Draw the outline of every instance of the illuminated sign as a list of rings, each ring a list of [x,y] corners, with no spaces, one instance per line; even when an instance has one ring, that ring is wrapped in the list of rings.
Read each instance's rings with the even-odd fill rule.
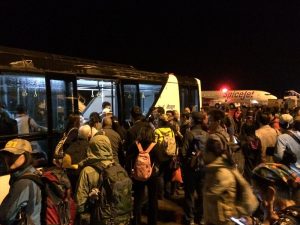
[[[247,99],[251,99],[253,97],[254,91],[229,91],[225,93],[224,93],[223,97],[227,99],[233,98],[237,98],[241,100]]]

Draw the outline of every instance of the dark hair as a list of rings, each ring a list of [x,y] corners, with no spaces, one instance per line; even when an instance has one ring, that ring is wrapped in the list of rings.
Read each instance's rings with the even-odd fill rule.
[[[26,108],[23,104],[19,104],[18,106],[17,104],[16,110],[18,114],[26,113],[27,109]]]
[[[225,114],[222,110],[216,109],[214,109],[210,111],[209,114],[211,118],[213,118],[214,121],[224,121],[225,115]]]
[[[270,122],[270,118],[267,113],[262,113],[259,118],[259,121],[257,121],[263,125],[268,125]]]
[[[110,103],[106,101],[105,100],[102,104],[102,109],[106,108],[107,106],[111,106],[111,103]]]
[[[225,151],[222,147],[222,145],[220,141],[213,139],[209,138],[207,141],[206,146],[206,151],[211,152],[215,155],[218,156],[220,156],[225,153]]]
[[[159,106],[158,108],[157,106],[157,111],[161,116],[161,114],[165,114],[165,112],[164,108]]]
[[[92,112],[89,117],[89,121],[88,123],[91,127],[95,127],[93,126],[97,123],[100,123],[101,121],[101,120],[100,116],[98,112]]]
[[[131,110],[131,116],[132,116],[134,120],[138,120],[138,119],[142,118],[142,112],[139,106],[134,106]]]
[[[80,126],[80,115],[76,113],[72,113],[68,116],[68,120],[66,128],[66,132],[67,132],[73,128],[79,128]]]
[[[151,126],[149,125],[148,125],[141,127],[141,128],[138,133],[137,138],[137,140],[143,147],[144,148],[148,147],[149,144],[155,141],[154,131],[153,130]]]

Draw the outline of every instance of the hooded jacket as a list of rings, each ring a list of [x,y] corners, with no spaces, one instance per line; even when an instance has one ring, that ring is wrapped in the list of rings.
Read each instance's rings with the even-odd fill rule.
[[[107,136],[101,135],[95,135],[90,141],[89,147],[87,150],[87,156],[88,158],[85,163],[86,167],[84,167],[80,174],[78,182],[76,194],[75,198],[77,203],[77,212],[79,213],[88,212],[89,208],[88,207],[88,200],[89,194],[93,188],[97,188],[100,176],[100,175],[93,167],[89,166],[90,163],[95,164],[99,164],[104,167],[108,166],[114,162],[113,157],[110,141]]]
[[[9,225],[14,223],[16,216],[20,208],[26,206],[25,210],[29,221],[34,225],[41,225],[41,220],[40,216],[42,204],[41,203],[42,200],[41,191],[37,184],[33,181],[29,179],[17,179],[26,173],[27,174],[32,174],[36,171],[30,164],[23,169],[17,171],[12,174],[9,182],[10,184],[10,190],[8,194],[4,199],[0,207],[0,223],[4,225]]]

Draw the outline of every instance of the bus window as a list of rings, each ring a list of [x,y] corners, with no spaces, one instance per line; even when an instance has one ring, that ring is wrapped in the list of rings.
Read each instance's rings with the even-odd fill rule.
[[[118,115],[117,108],[116,86],[115,82],[102,80],[88,79],[77,79],[77,85],[79,100],[78,102],[79,106],[79,110],[82,114],[86,121],[88,120],[91,113],[95,112],[102,113],[102,102],[108,102],[112,104],[112,111],[114,115]]]
[[[137,96],[137,87],[136,85],[124,84],[124,104],[125,110],[124,108],[125,115],[122,116],[125,116],[125,121],[129,121],[131,117],[130,114],[130,110],[131,112],[132,107],[138,105]]]
[[[8,116],[12,118],[16,118],[17,111],[16,110],[18,105],[22,105],[25,112],[29,117],[33,119],[39,125],[46,128],[47,126],[46,89],[45,84],[45,80],[44,76],[40,75],[26,74],[15,74],[11,73],[7,74],[3,73],[5,74],[1,74],[0,81],[0,99],[1,103],[4,107],[3,110]]]
[[[140,98],[140,104],[144,115],[148,113],[155,100],[156,100],[160,92],[162,85],[152,84],[139,84]]]
[[[60,131],[58,132],[64,131],[66,124],[66,119],[70,113],[75,112],[75,108],[74,103],[75,105],[73,94],[73,86],[71,81],[57,80],[50,80],[51,91],[52,107],[52,118],[53,124],[52,124],[54,132],[55,131]]]

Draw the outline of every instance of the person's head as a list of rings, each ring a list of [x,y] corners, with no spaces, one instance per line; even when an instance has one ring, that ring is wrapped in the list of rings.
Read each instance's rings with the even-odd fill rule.
[[[224,122],[225,117],[225,113],[222,111],[218,109],[213,109],[213,110],[209,112],[208,121],[208,126],[210,131],[212,132],[220,126],[222,126]]]
[[[112,118],[110,117],[104,117],[102,121],[102,127],[105,128],[112,128]]]
[[[138,133],[137,137],[137,141],[143,145],[147,145],[155,141],[155,138],[153,130],[151,126],[149,125],[145,126],[141,127],[141,128]]]
[[[261,113],[258,119],[260,120],[258,121],[261,125],[265,126],[263,125],[268,125],[270,122],[270,118],[268,114],[269,113]]]
[[[113,156],[112,151],[111,144],[107,136],[103,135],[95,135],[95,136],[91,138],[89,146],[87,150],[87,156],[88,158],[92,158],[100,161],[103,165],[107,166],[113,163]]]
[[[169,122],[168,117],[166,114],[161,114],[163,115],[160,115],[159,120],[158,124],[159,122],[159,127],[169,126]]]
[[[67,133],[70,129],[75,128],[79,128],[80,126],[80,119],[81,119],[79,114],[73,113],[69,115],[66,128]]]
[[[168,117],[168,121],[172,121],[174,118],[174,114],[173,110],[168,110],[167,109],[166,114]]]
[[[88,125],[84,125],[80,127],[78,131],[78,138],[88,140],[90,139],[92,134],[91,133],[91,127]]]
[[[31,144],[27,140],[21,139],[13,139],[9,141],[8,141],[3,149],[0,150],[0,174],[5,174],[12,173],[21,169],[24,168],[31,163],[31,157],[32,149]]]
[[[284,165],[275,163],[265,163],[257,166],[252,172],[253,173],[252,178],[253,188],[259,199],[263,202],[265,206],[269,205],[273,205],[272,211],[281,210],[290,205],[296,204],[293,200],[292,191],[296,188],[300,188],[300,177],[297,177],[296,173],[294,172]]]
[[[192,118],[192,125],[196,125],[200,124],[198,125],[207,124],[208,122],[208,117],[207,113],[203,112],[192,112],[191,116]]]
[[[279,120],[279,124],[280,128],[284,129],[288,129],[292,128],[293,121],[293,117],[289,114],[282,114],[281,116],[280,114]]]
[[[174,119],[177,121],[181,120],[180,119],[180,115],[179,111],[175,110],[173,110],[174,115]]]
[[[157,113],[160,115],[165,114],[165,111],[163,107],[159,106],[158,108],[157,106]]]
[[[142,119],[143,117],[141,109],[139,106],[134,106],[131,110],[131,115],[134,121],[136,121]]]
[[[111,109],[111,103],[110,103],[106,101],[105,100],[102,104],[102,110],[108,108],[110,111]]]
[[[23,104],[19,104],[18,106],[17,104],[16,110],[17,114],[23,114],[27,113],[27,109],[26,108]]]
[[[89,121],[88,124],[92,127],[96,127],[94,128],[98,129],[100,128],[101,118],[98,112],[92,112],[89,117]]]
[[[208,164],[212,162],[217,158],[225,154],[225,150],[223,145],[222,144],[219,140],[213,138],[209,138],[207,141],[206,146],[203,157],[205,164]]]
[[[191,109],[189,107],[185,107],[183,111],[185,112],[183,113],[191,113]]]

